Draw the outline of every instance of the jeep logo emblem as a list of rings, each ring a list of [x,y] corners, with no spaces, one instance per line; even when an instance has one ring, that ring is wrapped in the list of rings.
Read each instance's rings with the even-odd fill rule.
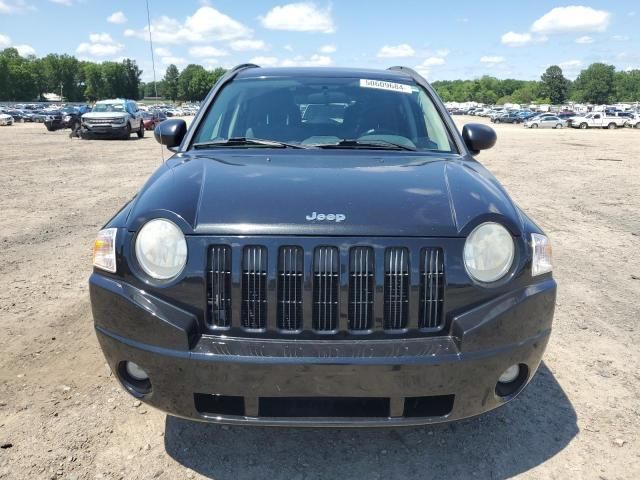
[[[332,213],[328,214],[314,212],[310,215],[306,215],[306,220],[311,221],[332,221],[338,223],[346,220],[346,215],[337,213],[335,214]]]

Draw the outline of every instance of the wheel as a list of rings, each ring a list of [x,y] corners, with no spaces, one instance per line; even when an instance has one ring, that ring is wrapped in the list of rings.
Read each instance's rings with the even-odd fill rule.
[[[47,130],[47,131],[51,132],[55,130],[54,129],[51,125],[45,125],[45,126]]]
[[[640,129],[640,122],[639,122],[635,124],[634,127],[634,128],[639,129]]]
[[[588,128],[588,124],[583,122],[583,123],[580,124],[580,129],[586,129]]]
[[[122,138],[125,139],[129,139],[131,134],[131,124],[129,123],[128,122],[125,128],[125,131]]]
[[[617,128],[617,125],[613,122],[612,122],[608,125],[608,129],[613,130]]]
[[[553,128],[558,129],[562,129],[563,127],[563,125],[562,124],[558,124]]]
[[[538,124],[535,123],[531,125],[531,128],[538,128]]]
[[[495,119],[494,123],[498,124],[499,122],[500,124],[500,120],[499,119]]]
[[[145,134],[145,129],[144,124],[141,120],[139,128],[137,132],[137,137],[139,138],[143,138]]]

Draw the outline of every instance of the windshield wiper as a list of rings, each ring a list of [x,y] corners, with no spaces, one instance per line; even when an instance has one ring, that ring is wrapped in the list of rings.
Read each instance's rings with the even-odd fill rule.
[[[416,151],[417,149],[411,146],[385,140],[369,140],[347,139],[343,139],[336,143],[318,144],[309,145],[318,148],[370,148],[399,150]]]
[[[229,147],[242,146],[257,146],[279,148],[287,148],[304,149],[308,147],[300,145],[278,141],[243,137],[231,137],[227,139],[210,141],[206,142],[201,142],[193,144],[193,148]]]

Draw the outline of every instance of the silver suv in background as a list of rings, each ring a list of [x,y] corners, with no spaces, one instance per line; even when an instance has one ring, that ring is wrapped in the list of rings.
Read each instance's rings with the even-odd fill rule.
[[[82,138],[109,137],[114,137],[126,139],[130,138],[131,133],[136,133],[139,138],[143,138],[145,130],[142,116],[135,101],[123,99],[113,99],[100,101],[96,103],[91,112],[82,115],[82,121],[81,134]]]

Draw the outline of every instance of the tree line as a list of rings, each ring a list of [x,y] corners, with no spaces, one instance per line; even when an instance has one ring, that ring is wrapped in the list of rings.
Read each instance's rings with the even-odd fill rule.
[[[172,100],[199,101],[203,99],[212,86],[226,71],[220,67],[210,72],[200,65],[188,65],[181,73],[175,65],[170,65],[163,79],[155,84],[153,82],[145,83],[141,81],[142,71],[133,59],[125,59],[119,62],[107,61],[98,63],[80,60],[70,55],[51,54],[40,58],[34,56],[22,57],[15,48],[8,48],[0,51],[0,101],[19,101],[23,102],[44,100],[44,95],[51,92],[60,95],[67,101],[72,102],[94,101],[109,98],[127,98],[136,100],[146,97],[158,96]]]
[[[582,70],[574,82],[566,78],[558,65],[549,66],[538,81],[526,81],[511,79],[498,79],[489,75],[473,80],[436,81],[432,84],[444,102],[476,102],[486,104],[503,104],[507,103],[522,104],[562,104],[568,101],[596,104],[608,104],[620,102],[640,102],[640,70],[616,71],[614,66],[601,63],[595,63]]]
[[[173,101],[199,101],[204,98],[212,86],[226,71],[222,67],[209,71],[200,65],[190,64],[181,71],[174,65],[169,65],[163,78],[159,82],[141,82],[142,71],[133,59],[125,59],[120,62],[107,61],[100,63],[79,60],[73,56],[52,54],[39,58],[34,56],[22,57],[14,47],[0,51],[0,101],[33,101],[43,99],[45,93],[61,94],[65,100],[74,102],[91,101],[107,98],[123,98],[138,99],[157,96]],[[472,80],[435,81],[433,86],[444,101],[466,102],[473,101],[485,104],[502,104],[506,103],[527,104],[534,102],[540,104],[561,104],[569,101],[598,104],[640,101],[640,70],[617,71],[613,65],[594,63],[582,71],[574,81],[567,80],[559,66],[550,66],[537,82],[512,79],[503,79],[487,76]]]

